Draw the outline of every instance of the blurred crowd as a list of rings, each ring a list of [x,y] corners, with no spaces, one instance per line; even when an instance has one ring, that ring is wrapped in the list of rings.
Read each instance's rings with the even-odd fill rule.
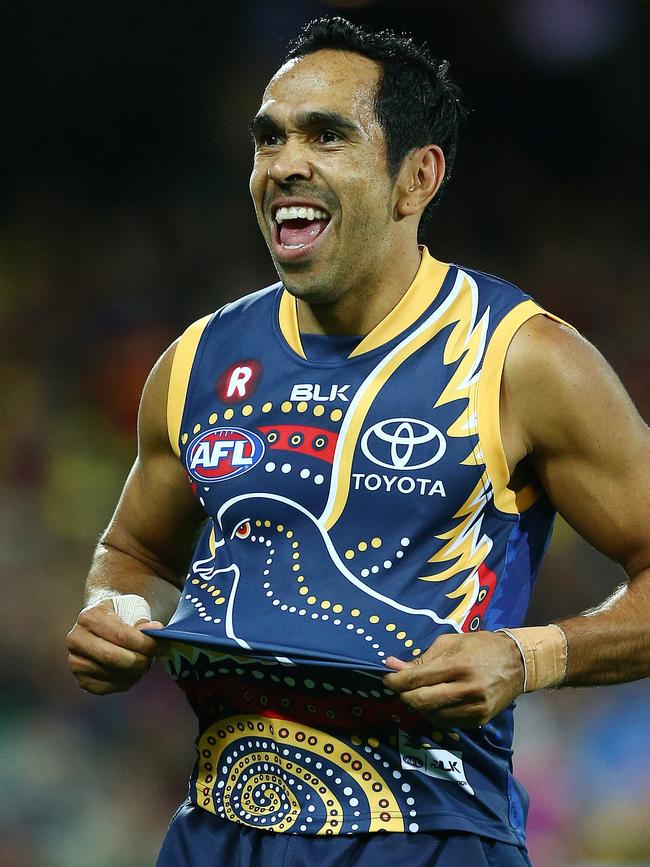
[[[576,325],[609,359],[646,419],[650,418],[647,274],[650,266],[644,218],[647,202],[649,7],[639,0],[512,0],[334,4],[248,2],[225,11],[197,2],[179,12],[142,2],[127,9],[54,6],[3,13],[10,92],[5,103],[3,196],[0,202],[0,567],[3,617],[0,637],[0,867],[144,867],[152,863],[193,763],[194,722],[181,694],[157,667],[130,693],[100,699],[80,692],[67,670],[63,640],[81,605],[83,580],[95,541],[107,523],[134,455],[136,413],[141,386],[157,356],[191,321],[225,302],[275,281],[274,271],[256,225],[246,187],[251,155],[247,129],[265,84],[300,25],[317,14],[338,13],[364,23],[409,29],[450,61],[470,107],[453,179],[427,235],[434,256],[504,276],[532,293],[544,306]],[[518,705],[515,770],[533,796],[528,838],[535,867],[650,863],[650,695],[644,682],[616,687],[525,696]],[[530,624],[577,612],[603,599],[625,576],[559,520],[531,607]]]

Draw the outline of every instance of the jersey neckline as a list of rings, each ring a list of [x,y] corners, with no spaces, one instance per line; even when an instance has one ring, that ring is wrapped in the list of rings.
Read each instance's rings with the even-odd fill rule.
[[[421,260],[416,276],[403,296],[395,306],[357,345],[347,357],[339,359],[336,363],[341,364],[372,352],[386,345],[409,329],[432,304],[437,297],[449,271],[450,265],[434,259],[425,246],[420,246]],[[275,319],[281,340],[290,351],[304,362],[321,366],[328,363],[317,359],[308,359],[302,344],[298,322],[297,301],[284,287],[280,286],[278,307]]]

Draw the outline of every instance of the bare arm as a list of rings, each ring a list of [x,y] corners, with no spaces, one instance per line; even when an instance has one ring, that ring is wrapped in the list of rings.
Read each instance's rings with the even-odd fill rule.
[[[516,457],[518,448],[529,455],[537,474],[555,507],[588,542],[623,567],[629,580],[597,609],[561,622],[568,639],[568,685],[586,685],[625,682],[650,675],[650,630],[646,615],[650,601],[650,430],[643,422],[616,375],[594,347],[567,328],[540,316],[523,326],[511,346],[504,378],[507,427],[514,432],[510,444],[511,454]]]
[[[143,391],[138,423],[138,456],[128,478],[114,515],[97,548],[86,583],[85,607],[67,638],[70,668],[83,688],[99,694],[130,688],[150,666],[156,651],[156,641],[140,632],[141,626],[159,626],[168,621],[176,606],[193,545],[205,516],[191,492],[186,475],[169,442],[166,421],[167,392],[175,345],[164,354],[152,371]],[[136,629],[120,621],[108,597],[134,593],[146,599],[151,608],[153,621],[140,623]]]
[[[568,639],[568,685],[584,685],[622,682],[650,675],[650,626],[645,615],[650,598],[650,433],[615,374],[596,350],[573,331],[541,315],[529,320],[514,337],[507,356],[502,385],[501,418],[504,446],[513,480],[534,471],[558,511],[592,545],[623,566],[630,580],[598,608],[560,623]],[[440,724],[470,726],[484,723],[510,703],[523,690],[523,672],[517,647],[507,636],[486,632],[473,635],[442,636],[414,663],[389,658],[388,664],[397,670],[385,678],[386,684],[400,692],[403,700]]]

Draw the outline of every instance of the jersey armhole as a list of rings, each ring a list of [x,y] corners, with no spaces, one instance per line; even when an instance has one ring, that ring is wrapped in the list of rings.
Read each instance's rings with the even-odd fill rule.
[[[500,411],[500,394],[502,377],[507,351],[514,336],[522,325],[535,315],[543,315],[574,330],[573,326],[542,308],[533,300],[526,300],[509,312],[497,326],[486,350],[478,385],[477,400],[477,419],[479,440],[488,476],[492,485],[495,508],[503,513],[514,515],[524,512],[538,500],[542,492],[537,485],[527,485],[516,492],[507,487],[510,478],[510,474],[501,436]]]
[[[191,372],[199,342],[208,323],[212,318],[214,314],[209,314],[190,325],[178,340],[171,368],[167,400],[167,427],[171,447],[175,454],[180,458],[180,433]]]

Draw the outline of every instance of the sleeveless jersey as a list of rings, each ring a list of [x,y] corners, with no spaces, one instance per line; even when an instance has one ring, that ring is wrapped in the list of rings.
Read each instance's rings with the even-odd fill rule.
[[[170,438],[207,517],[175,615],[164,630],[149,632],[163,641],[165,667],[185,692],[199,718],[198,759],[189,785],[193,803],[218,815],[256,828],[311,835],[382,831],[458,830],[523,845],[527,795],[511,774],[512,706],[480,728],[442,730],[408,708],[382,682],[389,654],[407,661],[420,655],[441,634],[521,626],[555,514],[542,491],[529,486],[516,494],[507,488],[508,470],[499,432],[499,390],[505,355],[512,336],[525,320],[543,311],[517,288],[495,277],[434,261],[424,249],[417,277],[397,306],[344,359],[319,361],[305,357],[300,339],[295,299],[279,284],[242,298],[191,326],[178,344],[171,377],[168,412]]]

